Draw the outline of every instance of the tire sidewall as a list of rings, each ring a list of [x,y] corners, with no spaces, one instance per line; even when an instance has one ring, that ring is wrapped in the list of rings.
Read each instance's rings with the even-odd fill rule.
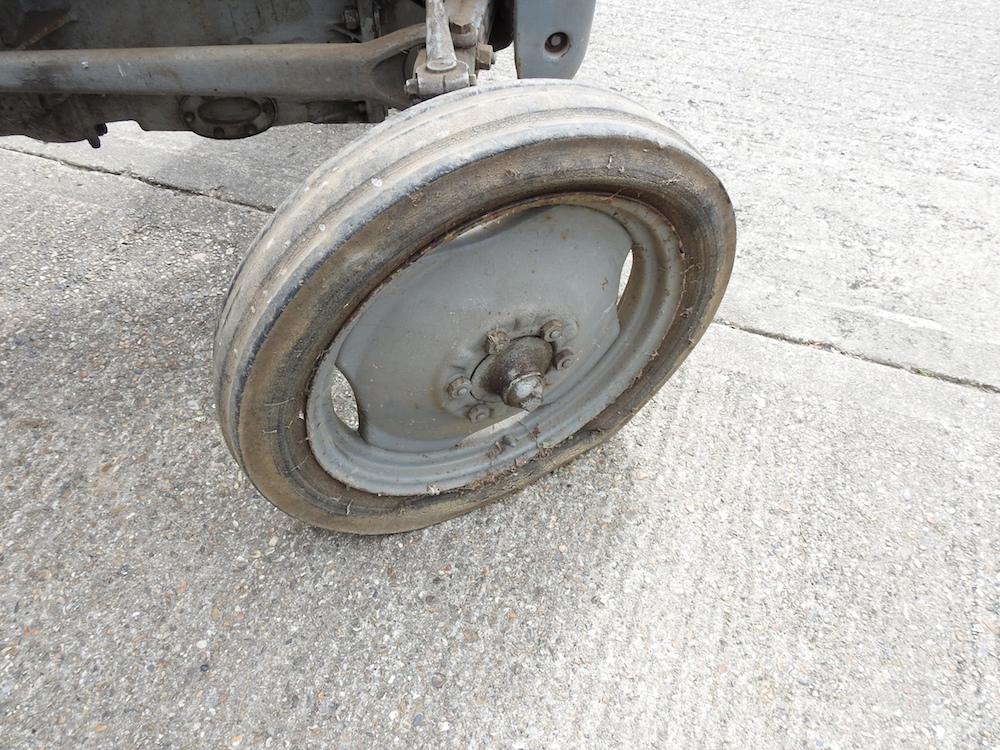
[[[316,224],[304,227],[285,252],[311,259],[255,311],[255,344],[244,352],[234,393],[232,442],[250,478],[266,498],[293,515],[320,526],[371,533],[407,530],[467,512],[525,485],[607,438],[625,423],[661,387],[698,341],[718,306],[732,267],[735,232],[731,203],[717,178],[685,144],[667,142],[662,132],[628,123],[603,123],[580,132],[530,131],[506,133],[485,143],[479,138],[442,145],[435,155],[375,176],[359,171],[351,199],[324,214],[327,231],[319,232]],[[439,494],[405,497],[380,497],[353,488],[326,473],[310,451],[305,418],[306,400],[317,367],[330,343],[374,290],[452,231],[494,210],[531,198],[576,192],[625,196],[659,211],[673,226],[683,247],[682,301],[659,350],[633,385],[578,433],[517,467],[510,467],[471,487]],[[256,244],[267,244],[267,231]]]

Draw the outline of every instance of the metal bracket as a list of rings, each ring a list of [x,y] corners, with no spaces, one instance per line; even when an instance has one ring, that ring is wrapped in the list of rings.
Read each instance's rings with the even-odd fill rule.
[[[597,0],[563,0],[559,2],[540,2],[536,0],[514,0],[514,34],[515,64],[519,78],[572,78],[581,66],[588,43]]]
[[[457,58],[448,17],[443,0],[426,0],[426,48],[418,53],[414,70],[414,77],[406,82],[406,91],[410,96],[420,99],[428,98],[474,85],[476,80],[467,63]]]
[[[485,42],[489,36],[493,18],[493,3],[488,0],[426,0],[426,48],[418,53],[414,65],[414,77],[407,81],[406,92],[415,100],[425,99],[476,84],[478,71],[490,69],[496,58],[493,47]]]

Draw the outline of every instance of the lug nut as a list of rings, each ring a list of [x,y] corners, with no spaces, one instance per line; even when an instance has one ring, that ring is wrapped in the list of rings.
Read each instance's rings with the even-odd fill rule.
[[[560,320],[552,320],[545,323],[541,328],[542,338],[546,341],[551,343],[562,339],[565,334],[565,326]]]
[[[557,370],[564,370],[573,364],[575,356],[573,352],[567,349],[559,352],[554,356],[553,361],[554,365]]]
[[[508,346],[510,342],[509,335],[504,331],[497,330],[487,333],[486,338],[486,350],[488,354],[496,354],[505,350]]]
[[[479,404],[469,409],[468,416],[471,422],[476,423],[481,422],[491,416],[491,409],[487,406],[483,404]]]
[[[461,398],[467,396],[470,391],[470,383],[469,379],[463,376],[459,376],[450,381],[447,386],[447,391],[452,398]]]

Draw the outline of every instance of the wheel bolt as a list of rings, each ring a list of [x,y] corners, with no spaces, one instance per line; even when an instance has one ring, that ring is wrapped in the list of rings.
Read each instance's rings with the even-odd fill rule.
[[[554,365],[557,370],[564,370],[573,364],[575,355],[571,350],[566,349],[559,352],[554,356],[553,361]]]
[[[481,422],[491,416],[491,409],[487,406],[483,404],[479,404],[469,409],[468,416],[471,422],[476,423]]]
[[[564,337],[565,326],[560,320],[552,320],[545,323],[541,328],[542,338],[546,341],[551,343],[560,340]]]
[[[461,398],[467,396],[470,391],[470,383],[469,379],[463,376],[459,376],[450,381],[447,386],[447,391],[452,398]]]

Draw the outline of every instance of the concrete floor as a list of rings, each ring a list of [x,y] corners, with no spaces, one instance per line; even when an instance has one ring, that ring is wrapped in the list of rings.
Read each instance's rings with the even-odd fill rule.
[[[740,237],[736,270],[716,323],[669,385],[607,446],[494,506],[436,527],[392,537],[358,538],[316,531],[270,507],[237,470],[215,426],[211,364],[212,328],[231,274],[264,219],[295,185],[363,128],[297,127],[230,144],[114,126],[102,149],[0,138],[0,508],[0,747],[681,748],[1000,748],[1000,46],[1000,22],[990,2],[705,0],[701,3],[601,2],[591,48],[578,79],[624,91],[674,124],[717,170],[737,207]],[[509,52],[493,77],[511,77]]]

